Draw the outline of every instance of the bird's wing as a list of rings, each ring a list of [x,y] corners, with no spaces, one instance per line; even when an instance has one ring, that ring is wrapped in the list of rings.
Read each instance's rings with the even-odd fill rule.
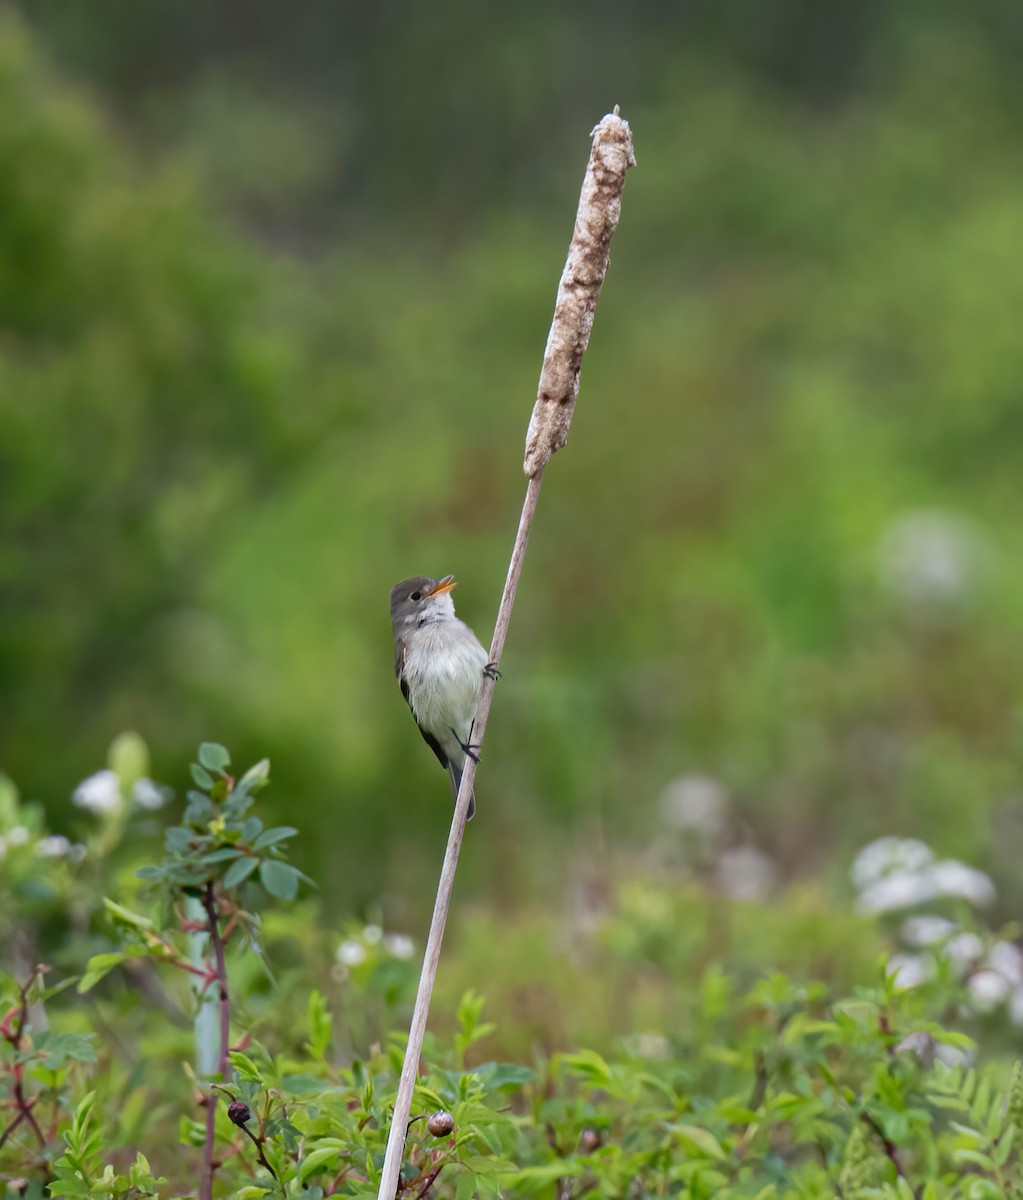
[[[411,703],[408,684],[404,672],[406,652],[403,646],[399,644],[396,648],[395,669],[395,674],[404,698],[415,718],[415,714]],[[449,760],[436,738],[422,727],[417,720],[417,725],[423,738],[439,760],[442,767],[447,769],[449,765]]]

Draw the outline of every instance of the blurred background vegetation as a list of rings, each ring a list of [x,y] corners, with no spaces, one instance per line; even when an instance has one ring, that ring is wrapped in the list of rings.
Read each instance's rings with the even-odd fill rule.
[[[727,799],[720,838],[734,852],[756,848],[778,883],[824,874],[840,886],[854,848],[881,833],[912,834],[992,872],[1007,916],[1023,901],[1019,872],[1023,549],[1018,511],[1023,427],[1023,76],[1023,12],[1006,5],[756,2],[358,5],[311,0],[286,15],[271,2],[25,0],[0,11],[0,765],[70,833],[70,793],[123,728],[147,738],[160,782],[185,789],[180,766],[203,737],[273,761],[276,814],[304,831],[295,851],[335,911],[386,909],[390,926],[424,929],[450,808],[446,780],[415,732],[392,678],[388,588],[407,574],[457,574],[459,612],[488,640],[522,495],[521,446],[592,127],[616,101],[633,124],[639,166],[630,178],[571,443],[551,468],[505,659],[459,890],[501,908],[539,897],[595,903],[623,853],[643,870],[663,867],[680,778]]]

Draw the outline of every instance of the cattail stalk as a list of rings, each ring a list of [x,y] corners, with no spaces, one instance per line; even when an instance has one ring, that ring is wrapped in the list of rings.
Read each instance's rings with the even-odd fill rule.
[[[527,431],[524,467],[528,483],[490,649],[490,661],[495,667],[500,664],[529,536],[538,501],[544,468],[554,453],[566,443],[578,393],[581,362],[589,340],[597,301],[608,264],[611,238],[618,223],[626,170],[635,164],[630,127],[616,108],[594,128],[592,150],[583,183],[570,250],[559,286],[554,316],[546,347],[537,398]],[[392,1120],[377,1200],[394,1200],[398,1195],[400,1172],[423,1040],[477,764],[470,756],[465,763],[444,858]],[[485,676],[472,732],[477,748],[483,743],[494,691],[494,679]]]

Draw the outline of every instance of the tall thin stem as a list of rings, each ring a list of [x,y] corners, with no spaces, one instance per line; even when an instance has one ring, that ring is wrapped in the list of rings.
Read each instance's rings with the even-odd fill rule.
[[[456,802],[443,863],[389,1135],[379,1193],[380,1200],[391,1200],[396,1194],[413,1093],[453,887],[477,765],[475,758],[467,757]],[[491,645],[490,662],[499,665],[507,634],[529,534],[537,505],[542,479],[542,471],[529,480]],[[484,679],[472,735],[477,746],[482,746],[494,690],[494,679],[488,675]]]
[[[527,433],[524,470],[529,479],[492,640],[489,660],[496,669],[501,659],[546,463],[566,443],[578,392],[580,365],[589,340],[595,309],[608,264],[610,242],[618,222],[626,169],[634,164],[631,130],[616,108],[594,128],[591,154],[584,178],[571,244],[559,287],[535,405]],[[455,876],[478,760],[469,756],[465,764],[449,833],[389,1135],[377,1200],[396,1200],[414,1089]],[[472,735],[478,747],[483,743],[494,691],[495,670],[484,677]]]
[[[219,1022],[220,1028],[218,1069],[222,1082],[227,1082],[229,1075],[229,1038],[230,1006],[224,944],[219,925],[219,915],[214,884],[212,880],[207,883],[201,902],[207,917],[210,942],[213,949],[216,968],[216,978],[219,995]],[[200,1183],[200,1200],[211,1200],[214,1174],[215,1130],[216,1112],[218,1093],[211,1088],[206,1097],[206,1121],[202,1176]]]

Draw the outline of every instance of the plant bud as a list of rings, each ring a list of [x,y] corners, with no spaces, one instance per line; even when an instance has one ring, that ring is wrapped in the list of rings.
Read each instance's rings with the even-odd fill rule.
[[[451,1114],[445,1111],[439,1111],[432,1114],[427,1121],[428,1132],[435,1137],[443,1137],[451,1134],[456,1124]]]
[[[593,1152],[601,1146],[602,1140],[599,1132],[592,1128],[586,1128],[581,1131],[579,1139],[579,1150],[581,1153],[588,1154]]]
[[[229,1118],[235,1125],[240,1127],[244,1125],[251,1119],[252,1115],[248,1105],[241,1101],[232,1101],[229,1105],[227,1110]]]

